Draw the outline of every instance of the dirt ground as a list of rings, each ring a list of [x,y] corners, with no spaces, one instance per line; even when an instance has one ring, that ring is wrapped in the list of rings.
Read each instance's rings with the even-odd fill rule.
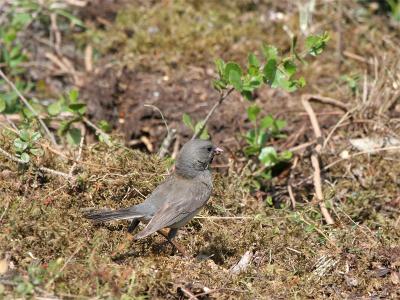
[[[289,52],[291,32],[303,37],[299,28],[299,6],[291,1],[129,1],[95,0],[73,11],[87,26],[63,37],[60,56],[68,59],[73,67],[63,71],[58,70],[47,54],[55,49],[33,37],[38,29],[26,33],[26,43],[30,50],[30,60],[38,62],[24,75],[43,86],[31,92],[39,98],[54,98],[72,85],[77,87],[88,108],[88,116],[94,123],[105,119],[113,126],[113,135],[125,144],[109,147],[91,140],[83,148],[82,159],[75,171],[78,179],[72,183],[63,178],[39,172],[33,168],[24,169],[0,155],[0,298],[80,299],[396,299],[400,297],[400,163],[398,145],[387,141],[400,141],[400,49],[400,25],[391,20],[385,7],[373,1],[317,1],[309,33],[328,31],[332,37],[325,52],[300,69],[308,84],[305,88],[293,93],[267,87],[258,90],[254,101],[262,106],[264,113],[287,121],[286,138],[268,142],[279,150],[292,149],[294,159],[260,190],[249,189],[254,172],[245,161],[243,136],[250,125],[246,112],[249,102],[236,93],[225,100],[209,121],[208,130],[214,143],[222,146],[226,151],[214,164],[215,191],[205,209],[177,235],[177,239],[191,255],[183,258],[157,234],[135,243],[124,222],[95,226],[82,217],[84,208],[125,207],[141,201],[167,176],[172,160],[158,158],[156,154],[168,131],[159,112],[145,104],[153,105],[161,110],[169,127],[177,130],[177,137],[168,149],[171,154],[193,135],[181,120],[184,112],[196,120],[203,119],[219,97],[211,84],[216,75],[213,64],[217,57],[245,63],[249,50],[258,53],[262,42],[273,44]],[[323,197],[335,223],[328,226],[314,197],[313,170],[310,160],[315,144],[314,131],[300,99],[307,94],[336,99],[345,104],[347,113],[333,104],[312,103],[326,144],[321,155]],[[35,163],[68,173],[77,150],[66,149],[62,156],[50,151]],[[386,138],[375,153],[367,153],[349,141],[361,138]],[[4,130],[0,135],[1,147],[11,152],[13,135]],[[247,256],[249,261],[241,272],[232,271],[233,267]],[[356,79],[356,87],[350,86],[348,78]],[[90,49],[94,57],[88,60],[85,54]]]

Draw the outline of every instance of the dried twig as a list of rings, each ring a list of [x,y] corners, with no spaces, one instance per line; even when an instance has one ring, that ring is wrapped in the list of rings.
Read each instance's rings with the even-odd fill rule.
[[[348,160],[351,158],[362,155],[367,154],[369,155],[370,154],[385,151],[398,151],[400,150],[400,146],[392,146],[388,147],[375,149],[371,149],[367,151],[363,151],[359,152],[353,154],[348,157],[339,159],[327,165],[323,168],[323,170],[327,170],[331,168],[335,165],[343,161]]]
[[[180,288],[182,292],[188,296],[189,298],[189,300],[198,300],[198,298],[192,293],[188,290],[181,286]]]
[[[236,220],[251,219],[255,219],[255,216],[235,216],[231,217],[223,216],[196,216],[193,218],[198,219],[202,219],[219,220]]]
[[[96,134],[98,135],[102,135],[108,138],[109,139],[110,139],[109,135],[102,130],[88,119],[87,117],[83,117],[82,120],[83,122],[93,129],[94,129]]]
[[[87,45],[85,49],[84,58],[85,66],[85,70],[90,73],[91,72],[93,71],[93,58],[92,60],[93,54],[93,48],[91,45]]]
[[[230,88],[225,94],[221,93],[220,96],[219,100],[216,102],[207,115],[203,122],[202,126],[198,132],[195,132],[193,136],[192,135],[192,140],[197,138],[201,135],[204,130],[207,123],[214,112],[218,106],[220,106],[225,99],[234,91],[234,88]]]
[[[305,109],[309,116],[315,135],[317,140],[317,144],[311,156],[311,161],[314,171],[314,183],[316,196],[321,212],[324,217],[327,224],[330,225],[334,224],[334,221],[325,205],[324,200],[322,189],[321,176],[321,170],[319,160],[322,148],[322,134],[317,119],[309,101],[309,100],[315,96],[305,95],[302,98],[302,103]]]
[[[12,81],[10,81],[8,77],[4,74],[2,70],[0,68],[0,75],[11,87],[16,93],[21,100],[25,105],[33,114],[36,117],[48,136],[53,144],[56,146],[58,146],[56,141],[55,138],[39,115],[36,111],[29,103],[27,100],[17,88]]]
[[[158,155],[159,157],[163,158],[168,152],[168,150],[170,146],[175,138],[176,134],[176,129],[171,129],[163,141],[159,150]]]
[[[328,104],[339,108],[345,112],[349,111],[347,105],[340,101],[336,99],[324,96],[311,94],[304,94],[302,97],[302,99],[307,99],[307,101],[311,101],[318,102],[325,104]]]
[[[5,215],[9,207],[11,200],[10,198],[9,200],[8,200],[3,212],[0,217],[0,222],[1,222]]]
[[[172,143],[176,135],[176,129],[172,129],[170,130],[166,120],[162,112],[159,108],[154,105],[148,104],[146,104],[143,106],[152,108],[160,113],[161,116],[167,130],[167,135],[163,141],[159,150],[158,155],[159,157],[163,158],[167,154],[168,150]]]

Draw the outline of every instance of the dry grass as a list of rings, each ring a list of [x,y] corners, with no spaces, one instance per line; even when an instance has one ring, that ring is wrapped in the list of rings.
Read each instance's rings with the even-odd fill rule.
[[[169,245],[164,247],[162,238],[154,235],[143,241],[134,242],[131,235],[127,233],[125,224],[93,225],[82,217],[82,209],[89,207],[124,207],[142,200],[140,193],[147,195],[164,176],[168,164],[162,163],[155,157],[122,148],[109,149],[99,144],[84,150],[84,159],[79,166],[80,179],[78,185],[74,186],[52,177],[41,177],[31,170],[20,172],[14,164],[2,159],[1,197],[2,225],[0,240],[3,256],[7,258],[9,269],[6,274],[11,280],[5,281],[8,296],[22,294],[16,289],[10,289],[9,281],[19,285],[23,282],[33,284],[35,295],[53,294],[64,295],[97,296],[103,298],[135,297],[176,298],[182,293],[181,287],[194,293],[202,293],[214,288],[210,298],[244,298],[271,295],[275,297],[329,297],[337,298],[361,296],[367,294],[387,297],[396,295],[396,278],[400,261],[398,212],[395,203],[398,190],[394,184],[393,162],[379,156],[369,161],[365,156],[351,162],[358,166],[365,165],[367,187],[362,188],[358,182],[348,178],[346,172],[346,163],[332,172],[325,194],[338,223],[332,227],[324,226],[316,205],[303,204],[295,210],[268,208],[249,195],[243,187],[246,178],[234,173],[229,176],[215,175],[215,193],[206,209],[200,214],[206,218],[196,219],[179,234],[178,239],[191,254],[191,258],[183,258],[173,252]],[[255,255],[246,271],[238,275],[231,274],[230,269],[248,249]],[[55,168],[68,170],[67,163],[56,157],[46,161]],[[317,274],[315,265],[321,258],[335,264]],[[242,219],[219,219],[214,217],[230,217],[246,216]],[[370,174],[367,170],[376,167],[378,173]]]
[[[398,298],[400,282],[400,202],[398,150],[359,155],[339,162],[324,172],[323,191],[328,208],[335,220],[335,226],[326,226],[313,197],[313,188],[308,179],[312,174],[308,150],[296,152],[298,163],[292,174],[297,205],[294,211],[290,209],[286,177],[273,179],[265,195],[247,191],[251,174],[240,159],[231,162],[228,169],[215,174],[215,189],[213,197],[201,214],[180,232],[177,238],[192,256],[182,259],[160,236],[154,235],[142,241],[134,242],[124,222],[94,226],[82,217],[82,210],[91,207],[125,207],[142,201],[166,175],[171,161],[118,146],[110,147],[100,144],[92,144],[84,148],[82,160],[77,166],[78,181],[72,184],[60,178],[38,173],[32,168],[24,169],[0,155],[0,296],[6,299],[55,296],[67,299],[95,297],[102,299],[180,299],[198,295],[198,299],[333,298]],[[102,28],[93,28],[84,35],[110,61],[118,61],[117,74],[124,68],[158,70],[184,82],[185,77],[172,76],[176,72],[197,67],[207,69],[216,55],[228,59],[245,59],[243,53],[257,49],[263,40],[285,48],[289,41],[283,25],[298,33],[297,7],[289,1],[266,1],[254,8],[251,1],[208,1],[204,4],[163,1],[152,4],[145,2],[140,8],[136,2],[120,10],[115,21]],[[325,166],[339,159],[342,152],[356,153],[349,143],[350,138],[377,136],[393,136],[399,139],[399,75],[398,62],[400,37],[383,16],[361,5],[343,1],[342,16],[333,1],[318,2],[312,30],[326,29],[332,31],[332,40],[325,54],[303,70],[308,82],[307,91],[333,97],[347,103],[352,112],[338,125],[341,114],[322,115],[333,112],[320,104],[315,106],[324,137],[338,124],[321,157]],[[288,144],[302,126],[307,126],[292,146],[314,139],[306,115],[302,114],[299,93],[291,94],[264,89],[256,100],[277,116],[285,115],[288,122]],[[47,151],[45,157],[35,163],[68,173],[73,163]],[[252,259],[246,270],[236,276],[229,271],[247,251],[251,251]],[[0,146],[12,153],[12,137],[4,131],[0,136]],[[267,193],[273,195],[285,208],[275,209],[263,202]],[[345,81],[339,79],[343,75],[359,76],[357,87],[353,92]],[[271,20],[271,14],[284,11],[283,20]],[[337,17],[342,17],[340,36],[337,32]],[[342,46],[344,51],[341,59],[336,46]],[[276,146],[285,148],[285,142]]]

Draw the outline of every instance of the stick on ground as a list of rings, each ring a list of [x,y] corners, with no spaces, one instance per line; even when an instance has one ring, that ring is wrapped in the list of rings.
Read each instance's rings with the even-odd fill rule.
[[[311,156],[311,161],[314,171],[314,183],[316,198],[318,202],[321,212],[327,224],[330,225],[334,224],[334,221],[325,205],[323,196],[321,178],[320,157],[323,141],[321,130],[317,119],[309,101],[316,97],[313,95],[304,95],[302,98],[302,103],[305,109],[308,114],[316,137],[317,143],[313,152]],[[322,97],[317,97],[320,99]]]

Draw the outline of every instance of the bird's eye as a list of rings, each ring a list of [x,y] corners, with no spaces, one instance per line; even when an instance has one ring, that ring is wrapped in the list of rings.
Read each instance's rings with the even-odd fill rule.
[[[210,152],[211,152],[213,148],[211,146],[206,149]]]

